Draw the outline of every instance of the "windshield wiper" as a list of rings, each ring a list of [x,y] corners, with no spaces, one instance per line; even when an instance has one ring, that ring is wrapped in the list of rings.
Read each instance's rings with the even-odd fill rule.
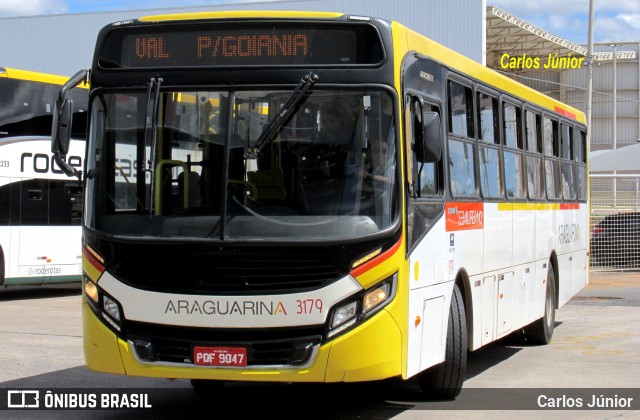
[[[144,131],[143,165],[146,159],[147,167],[147,172],[149,172],[151,177],[151,189],[149,201],[149,211],[151,216],[153,211],[155,190],[154,174],[155,166],[155,150],[157,138],[158,110],[158,106],[160,93],[160,89],[163,79],[159,77],[150,78],[147,91],[147,101],[145,113]],[[149,142],[150,139],[150,155],[148,159],[144,154],[146,154],[146,147]]]
[[[257,140],[255,146],[250,149],[245,156],[245,159],[257,159],[261,151],[275,136],[280,130],[289,120],[298,106],[304,98],[304,94],[313,86],[318,79],[318,75],[312,72],[303,78],[294,90],[289,98],[273,121],[268,124]]]

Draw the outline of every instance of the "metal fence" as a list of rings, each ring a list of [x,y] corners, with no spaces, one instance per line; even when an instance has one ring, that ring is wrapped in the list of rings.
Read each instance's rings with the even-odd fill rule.
[[[590,226],[590,243],[591,271],[627,271],[640,270],[640,178],[636,175],[591,175],[590,180],[591,203]]]

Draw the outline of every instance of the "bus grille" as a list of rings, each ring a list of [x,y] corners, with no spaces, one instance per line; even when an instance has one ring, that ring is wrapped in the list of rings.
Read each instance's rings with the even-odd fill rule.
[[[128,322],[127,338],[134,346],[139,359],[148,362],[159,362],[180,363],[188,365],[193,365],[193,346],[219,347],[243,347],[247,349],[247,358],[248,366],[301,366],[308,363],[312,354],[312,349],[321,343],[322,335],[322,328],[310,328],[287,330],[234,331],[233,333],[213,329],[161,327],[157,326],[149,327],[150,331],[145,331],[143,323]]]
[[[327,257],[261,253],[248,255],[244,254],[223,255],[198,253],[190,254],[182,252],[171,255],[152,251],[149,255],[141,256],[128,253],[109,269],[110,273],[123,282],[135,287],[147,290],[169,293],[198,294],[223,294],[290,293],[322,287],[345,276],[347,272],[339,269],[336,264]]]

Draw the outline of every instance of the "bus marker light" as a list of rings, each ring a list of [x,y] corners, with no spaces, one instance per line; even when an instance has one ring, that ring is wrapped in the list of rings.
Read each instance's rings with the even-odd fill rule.
[[[91,247],[88,245],[85,246],[88,252],[99,262],[103,265],[105,264],[105,262],[103,258]]]
[[[351,275],[356,278],[371,269],[381,264],[393,256],[398,250],[403,241],[401,236],[397,243],[383,253],[377,253],[377,250],[366,256],[361,259],[353,264],[359,263],[358,267],[351,270]],[[371,256],[371,258],[367,257]]]
[[[104,312],[102,312],[101,315],[104,320],[112,327],[117,331],[119,332],[121,331],[121,327]]]
[[[356,21],[370,22],[372,19],[371,17],[361,16],[350,15],[346,18],[349,20]]]
[[[381,253],[382,249],[383,248],[378,248],[378,249],[370,253],[359,259],[352,264],[352,269],[353,269],[363,264],[372,259]]]
[[[421,318],[418,314],[418,317],[417,315],[414,322],[416,327],[421,323]]]

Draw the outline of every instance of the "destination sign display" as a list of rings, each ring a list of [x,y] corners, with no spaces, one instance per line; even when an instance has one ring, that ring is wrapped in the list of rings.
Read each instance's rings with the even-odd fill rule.
[[[381,63],[384,56],[382,45],[378,33],[373,27],[366,25],[309,25],[238,23],[234,25],[198,26],[191,25],[148,28],[141,27],[119,28],[108,35],[99,57],[99,65],[103,68],[137,68],[192,67],[295,65],[356,65]]]

